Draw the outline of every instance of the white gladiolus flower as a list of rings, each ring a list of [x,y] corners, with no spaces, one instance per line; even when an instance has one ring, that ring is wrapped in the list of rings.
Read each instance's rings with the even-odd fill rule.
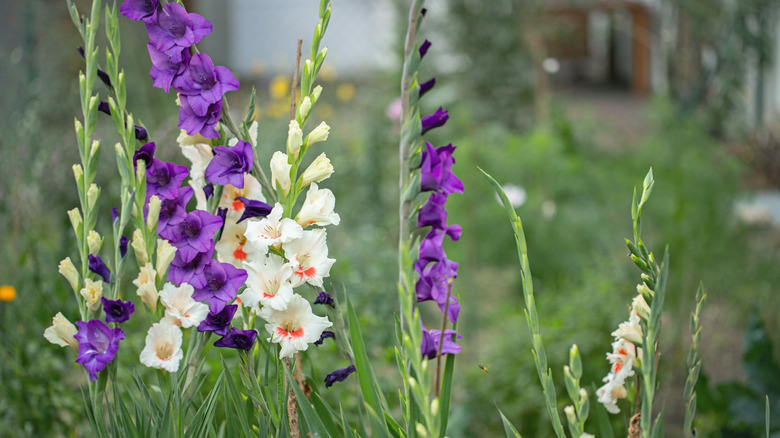
[[[270,335],[268,341],[279,343],[281,347],[280,358],[291,357],[298,351],[306,351],[310,344],[320,339],[322,332],[333,324],[325,317],[321,317],[312,313],[311,306],[309,302],[299,295],[294,294],[288,304],[286,310],[280,311],[267,307],[263,307],[258,315],[268,323],[264,326]]]
[[[165,316],[170,319],[172,323],[183,328],[186,328],[199,325],[207,316],[209,312],[209,305],[194,301],[192,297],[195,289],[189,284],[183,283],[178,287],[171,283],[166,283],[159,295],[160,301],[166,309]]]
[[[637,345],[641,345],[643,341],[643,335],[639,315],[632,310],[628,321],[619,324],[619,328],[611,334],[612,336],[629,341]]]
[[[269,215],[264,219],[257,221],[250,221],[247,225],[245,236],[250,245],[254,246],[256,250],[266,253],[269,246],[277,246],[292,241],[301,237],[303,233],[302,227],[292,219],[286,218],[282,219],[283,212],[283,208],[281,204],[277,202]]]
[[[250,255],[256,253],[263,254],[267,251],[267,247],[257,248],[252,245],[247,245],[247,240],[245,234],[247,227],[250,222],[246,221],[239,223],[232,221],[228,221],[222,233],[220,240],[215,246],[219,261],[229,263],[238,268],[243,269],[242,263],[249,259]]]
[[[205,170],[213,157],[212,148],[208,140],[199,135],[192,137],[186,135],[186,131],[182,131],[182,133],[177,140],[181,146],[182,154],[192,163],[189,174],[190,178],[189,183],[193,190],[197,204],[196,208],[200,210],[206,210],[207,207],[204,189],[207,183],[204,176]]]
[[[137,288],[137,294],[145,305],[152,311],[155,311],[157,306],[158,294],[156,287],[156,277],[157,273],[150,263],[147,263],[141,267],[138,277],[132,282]]]
[[[307,282],[313,286],[317,287],[321,287],[323,283],[323,278],[329,276],[329,271],[335,260],[327,258],[328,250],[326,243],[326,231],[322,229],[304,231],[301,238],[282,245],[284,251],[285,257],[289,260],[294,272],[292,281],[293,287],[297,287]]]
[[[291,120],[289,125],[287,143],[287,153],[294,157],[297,157],[300,151],[300,147],[301,147],[303,143],[302,139],[303,135],[302,131],[297,121]]]
[[[332,224],[337,225],[341,222],[338,214],[334,212],[335,202],[335,198],[332,192],[328,189],[319,189],[316,183],[312,183],[307,193],[306,198],[296,218],[296,222],[303,227],[311,225],[318,225],[323,226]]]
[[[637,347],[632,343],[623,339],[619,339],[612,344],[613,352],[606,355],[608,360],[611,364],[610,374],[615,375],[614,380],[619,383],[623,383],[626,378],[634,375],[633,366],[637,359]]]
[[[74,337],[78,330],[68,319],[63,316],[61,312],[58,312],[52,319],[52,326],[48,327],[44,332],[44,337],[50,342],[61,347],[68,346],[78,350],[78,342]]]
[[[294,270],[281,256],[270,254],[262,260],[255,260],[243,263],[243,268],[247,271],[248,277],[246,282],[247,286],[243,293],[238,295],[244,305],[248,307],[258,308],[258,304],[277,310],[285,310],[293,295],[293,290],[291,279]]]
[[[611,374],[604,378],[605,385],[599,388],[596,392],[599,402],[603,404],[607,411],[613,414],[617,414],[621,411],[617,406],[617,401],[620,399],[626,398],[628,392],[623,383],[613,380],[613,375]]]
[[[81,296],[84,298],[91,313],[95,313],[102,307],[101,297],[103,296],[102,287],[102,280],[94,281],[90,279],[84,279],[85,285],[80,291]]]
[[[305,187],[312,183],[318,183],[330,177],[334,171],[330,161],[323,152],[312,162],[304,172],[302,176],[302,187]]]
[[[249,173],[244,173],[244,186],[241,190],[229,184],[224,186],[221,198],[220,197],[219,207],[228,209],[226,222],[237,222],[243,213],[245,208],[244,203],[236,198],[239,197],[265,202],[265,198],[262,191],[262,187],[258,180]]]
[[[181,347],[183,335],[181,329],[168,319],[164,319],[159,322],[154,324],[147,333],[145,341],[145,346],[140,355],[140,362],[149,367],[174,372],[178,371],[180,363],[183,357],[183,352]]]
[[[311,147],[314,144],[327,140],[329,133],[330,128],[325,122],[321,122],[318,126],[311,131],[307,137],[307,142],[306,140],[307,147]]]
[[[290,174],[291,166],[288,162],[288,156],[280,151],[276,151],[273,155],[270,163],[271,173],[271,184],[274,189],[277,189],[277,184],[285,195],[289,193],[291,185]]]

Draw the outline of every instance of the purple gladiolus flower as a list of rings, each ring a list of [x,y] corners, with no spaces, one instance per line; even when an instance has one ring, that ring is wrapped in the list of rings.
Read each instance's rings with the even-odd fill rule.
[[[423,357],[427,357],[429,359],[434,359],[438,354],[439,344],[441,337],[441,330],[428,330],[423,327],[423,338],[421,344],[421,352]],[[456,334],[456,330],[445,330],[443,340],[443,344],[441,350],[442,354],[456,354],[461,351],[461,347],[455,343],[451,336]],[[461,336],[457,334],[457,338],[461,338]]]
[[[204,187],[203,189],[205,196],[207,200],[210,199],[213,194],[214,190],[214,188],[213,184],[209,183],[207,183]],[[227,212],[227,209],[224,210]]]
[[[101,298],[103,305],[103,309],[106,315],[105,320],[108,323],[121,323],[127,321],[135,309],[134,305],[131,301],[111,300],[101,296]]]
[[[434,87],[436,81],[435,78],[430,79],[430,80],[419,85],[419,93],[418,97],[421,97],[429,91]]]
[[[422,59],[426,54],[431,45],[432,45],[430,41],[426,39],[420,46],[419,49],[419,54]]]
[[[430,130],[444,125],[449,117],[447,111],[440,107],[438,110],[431,114],[422,117],[421,122],[421,136]]]
[[[193,195],[193,189],[190,187],[179,187],[177,195],[171,198],[162,200],[160,210],[157,231],[158,235],[168,240],[173,241],[176,237],[175,233],[178,228],[177,226],[187,214],[186,210],[186,206]],[[148,211],[148,203],[144,208],[146,214]]]
[[[153,86],[164,90],[168,93],[175,78],[182,74],[186,69],[190,59],[189,48],[182,48],[179,54],[171,55],[157,49],[154,43],[148,42],[147,47],[152,64],[149,74],[153,81]],[[177,61],[172,60],[177,59]]]
[[[181,221],[176,224],[176,229],[173,230],[175,239],[170,240],[178,250],[176,255],[182,258],[182,262],[189,262],[193,260],[197,254],[202,253],[206,251],[214,246],[213,239],[217,231],[222,227],[223,221],[219,216],[214,215],[202,210],[196,210],[187,214]]]
[[[227,334],[215,342],[213,346],[246,350],[247,351],[251,349],[258,334],[256,330],[239,330],[231,327]]]
[[[139,125],[135,125],[134,128],[134,134],[136,139],[140,141],[144,141],[148,139],[148,131],[143,127]]]
[[[149,142],[140,147],[139,149],[134,152],[133,161],[135,167],[137,168],[137,162],[139,159],[144,161],[148,171],[153,162],[153,158],[156,148],[155,142]]]
[[[185,70],[174,79],[173,86],[180,94],[189,96],[189,102],[194,112],[201,117],[205,115],[209,105],[220,101],[227,91],[239,90],[239,82],[226,67],[219,66],[215,67],[210,57],[204,54],[194,54]]]
[[[112,86],[110,79],[107,73],[101,69],[97,69],[97,75],[100,80],[108,87],[111,88]]]
[[[241,216],[237,222],[238,223],[250,218],[261,217],[266,217],[271,212],[273,207],[266,203],[260,201],[247,199],[248,198],[238,196],[234,199],[241,201],[244,205],[244,211]]]
[[[79,343],[79,349],[78,356],[75,362],[84,366],[89,374],[89,379],[93,381],[97,380],[97,373],[101,371],[113,360],[115,355],[118,350],[118,342],[126,337],[124,333],[120,328],[110,329],[100,320],[90,320],[89,322],[77,321],[78,331],[74,337]]]
[[[111,274],[108,268],[102,260],[99,255],[88,254],[88,267],[90,271],[102,277],[106,283],[110,283]]]
[[[325,291],[320,291],[320,292],[317,298],[315,299],[314,304],[320,304],[327,305],[333,308],[335,308],[334,303],[334,301],[331,295]]]
[[[188,167],[166,162],[153,158],[151,166],[147,166],[147,191],[146,195],[147,201],[152,195],[156,195],[162,199],[168,199],[173,198],[179,193],[179,189],[184,179],[189,175]]]
[[[214,156],[206,168],[204,174],[206,180],[214,184],[225,185],[229,184],[240,189],[244,187],[244,174],[251,171],[254,156],[252,148],[248,142],[243,141],[239,141],[234,147],[217,146],[213,148]]]
[[[325,383],[326,387],[330,387],[336,382],[341,382],[345,380],[349,375],[356,371],[356,367],[353,365],[351,365],[346,367],[338,369],[328,375],[325,379]]]
[[[235,267],[229,263],[221,263],[213,258],[209,263],[204,266],[203,275],[205,282],[204,286],[196,289],[192,296],[195,301],[205,301],[209,303],[210,311],[214,313],[223,309],[227,303],[233,301],[239,288],[244,284],[248,276],[247,271]]]
[[[201,41],[204,36],[212,32],[212,23],[196,13],[189,13],[178,3],[171,2],[166,4],[157,14],[157,20],[145,22],[150,41],[154,44],[156,48],[170,56],[173,62],[181,62],[182,49],[188,48]]]
[[[98,105],[98,111],[102,112],[107,115],[111,116],[111,113],[109,105],[106,101],[100,101]]]
[[[196,114],[189,101],[189,96],[181,95],[180,98],[181,105],[179,113],[179,120],[178,127],[185,130],[189,136],[199,134],[207,138],[218,138],[219,134],[215,129],[216,124],[218,123],[221,117],[222,104],[221,100],[213,104],[209,105],[207,110],[203,116]]]
[[[455,147],[450,144],[436,148],[426,142],[426,150],[422,151],[421,164],[421,191],[441,191],[448,194],[457,193],[463,193],[463,185],[459,178],[452,173],[452,167],[455,162],[454,158],[452,157]]]
[[[124,257],[127,252],[127,248],[129,243],[129,238],[126,236],[122,236],[120,239],[120,257]]]
[[[420,228],[427,226],[432,226],[438,229],[446,230],[446,220],[448,214],[444,206],[447,200],[448,195],[446,193],[438,192],[433,192],[426,202],[420,209],[418,213],[418,221],[417,226]]]
[[[156,14],[159,9],[159,5],[158,0],[125,0],[120,7],[120,13],[124,16],[132,20],[137,21],[142,20],[146,21],[148,20],[152,21],[156,18]]]
[[[177,251],[170,265],[167,280],[179,286],[183,283],[187,283],[191,285],[195,288],[201,288],[205,286],[206,282],[202,272],[213,256],[214,248],[213,243],[207,252],[199,253],[192,259],[188,262],[183,261],[181,255],[181,251]]]
[[[206,319],[199,324],[197,330],[201,332],[211,331],[218,335],[223,336],[227,334],[230,327],[230,324],[238,307],[237,305],[227,305],[218,312],[210,312]]]
[[[322,332],[322,333],[319,340],[315,341],[313,344],[317,346],[321,345],[323,343],[326,338],[335,338],[335,334],[334,332],[329,330],[326,330]]]
[[[422,302],[430,300],[435,300],[443,314],[447,310],[447,316],[453,323],[457,321],[460,309],[457,299],[450,294],[451,281],[457,277],[457,263],[445,259],[439,262],[425,267],[420,273],[420,277],[416,284],[416,293],[418,302]]]

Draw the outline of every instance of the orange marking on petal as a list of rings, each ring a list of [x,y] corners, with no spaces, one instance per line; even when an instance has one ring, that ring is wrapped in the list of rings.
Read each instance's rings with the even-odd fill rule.
[[[617,362],[619,363],[616,363],[613,369],[613,374],[615,374],[619,372],[622,369],[623,365],[624,364]]]
[[[299,328],[299,329],[289,334],[293,338],[299,338],[303,336],[303,328]]]
[[[240,248],[235,249],[233,253],[233,257],[237,260],[239,260],[243,261],[247,259],[247,254],[243,251],[243,247],[238,247]]]
[[[232,203],[232,207],[234,211],[240,211],[244,209],[244,204],[242,201],[235,199]]]

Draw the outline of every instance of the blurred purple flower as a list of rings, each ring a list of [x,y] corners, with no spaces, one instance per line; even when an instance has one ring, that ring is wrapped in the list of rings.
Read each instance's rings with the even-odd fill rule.
[[[111,300],[104,297],[101,297],[105,314],[105,321],[108,323],[121,323],[127,321],[135,309],[134,305],[131,301]]]
[[[334,301],[331,295],[325,291],[320,291],[318,297],[315,299],[314,304],[320,304],[327,305],[333,308],[335,308],[334,303]]]
[[[258,334],[256,330],[241,330],[231,327],[227,334],[213,344],[215,345],[213,346],[246,350],[246,351],[250,350]]]
[[[419,54],[422,59],[426,54],[431,45],[432,45],[430,41],[426,39],[420,46],[419,49]]]
[[[92,272],[102,277],[102,278],[106,283],[110,283],[111,274],[110,271],[103,261],[99,255],[88,254],[88,269]]]
[[[252,147],[248,142],[239,140],[234,147],[217,146],[213,148],[214,157],[209,163],[206,168],[204,174],[206,180],[214,184],[225,185],[229,184],[241,190],[244,186],[244,174],[251,171],[254,155]]]
[[[120,328],[110,329],[100,320],[91,320],[87,322],[81,321],[75,321],[78,327],[78,331],[74,337],[79,343],[78,352],[78,356],[75,362],[84,366],[89,374],[89,378],[92,382],[97,380],[97,373],[101,371],[113,360],[115,355],[118,350],[118,342],[125,338],[125,333]]]
[[[125,256],[129,242],[129,238],[126,236],[122,236],[120,239],[120,256],[123,258]]]
[[[433,359],[438,355],[439,345],[441,337],[441,330],[429,330],[422,327],[423,331],[422,332],[423,338],[421,344],[421,352],[423,357],[427,357],[429,359]],[[456,354],[461,351],[461,347],[452,339],[452,335],[456,334],[456,330],[445,330],[443,339],[442,354]],[[457,334],[457,338],[461,338],[461,336]]]
[[[146,20],[154,21],[156,18],[156,14],[159,9],[159,5],[158,0],[125,0],[120,7],[120,13],[124,16],[132,20],[137,21],[141,20],[148,21]]]
[[[421,122],[421,136],[427,132],[432,129],[443,126],[447,121],[449,117],[448,112],[441,107],[436,111],[428,115],[422,117]]]
[[[330,387],[336,382],[341,382],[345,380],[349,375],[356,371],[356,367],[353,365],[351,365],[346,367],[338,369],[328,375],[325,379],[325,383],[326,387]]]
[[[420,84],[419,87],[419,96],[417,97],[421,97],[429,91],[434,87],[436,81],[435,78],[430,79],[430,80]]]
[[[452,155],[455,149],[453,145],[449,144],[445,146],[434,148],[431,144],[426,142],[426,149],[422,151],[421,164],[421,191],[441,191],[448,194],[457,193],[463,193],[463,185],[459,178],[452,173],[452,167],[455,161]]]
[[[227,334],[230,327],[230,324],[238,307],[237,305],[227,305],[217,312],[210,312],[204,321],[202,321],[196,329],[201,332],[211,331],[218,335],[223,336]]]
[[[325,339],[328,338],[335,338],[335,333],[332,331],[328,330],[324,330],[321,335],[319,340],[315,341],[313,344],[317,346],[322,345]]]

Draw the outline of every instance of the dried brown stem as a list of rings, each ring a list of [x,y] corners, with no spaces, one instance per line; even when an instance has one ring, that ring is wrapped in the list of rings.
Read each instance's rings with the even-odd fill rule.
[[[296,405],[297,403],[297,399],[291,383],[287,375],[285,375],[285,383],[289,389],[289,393],[287,403],[287,410],[290,433],[290,438],[301,438],[298,422],[297,409]],[[285,366],[292,371],[289,358],[285,358]]]
[[[300,66],[302,43],[302,39],[298,39],[297,46],[295,68],[293,79],[291,86],[291,93],[290,116],[290,120],[294,120],[295,118],[296,100]]]

